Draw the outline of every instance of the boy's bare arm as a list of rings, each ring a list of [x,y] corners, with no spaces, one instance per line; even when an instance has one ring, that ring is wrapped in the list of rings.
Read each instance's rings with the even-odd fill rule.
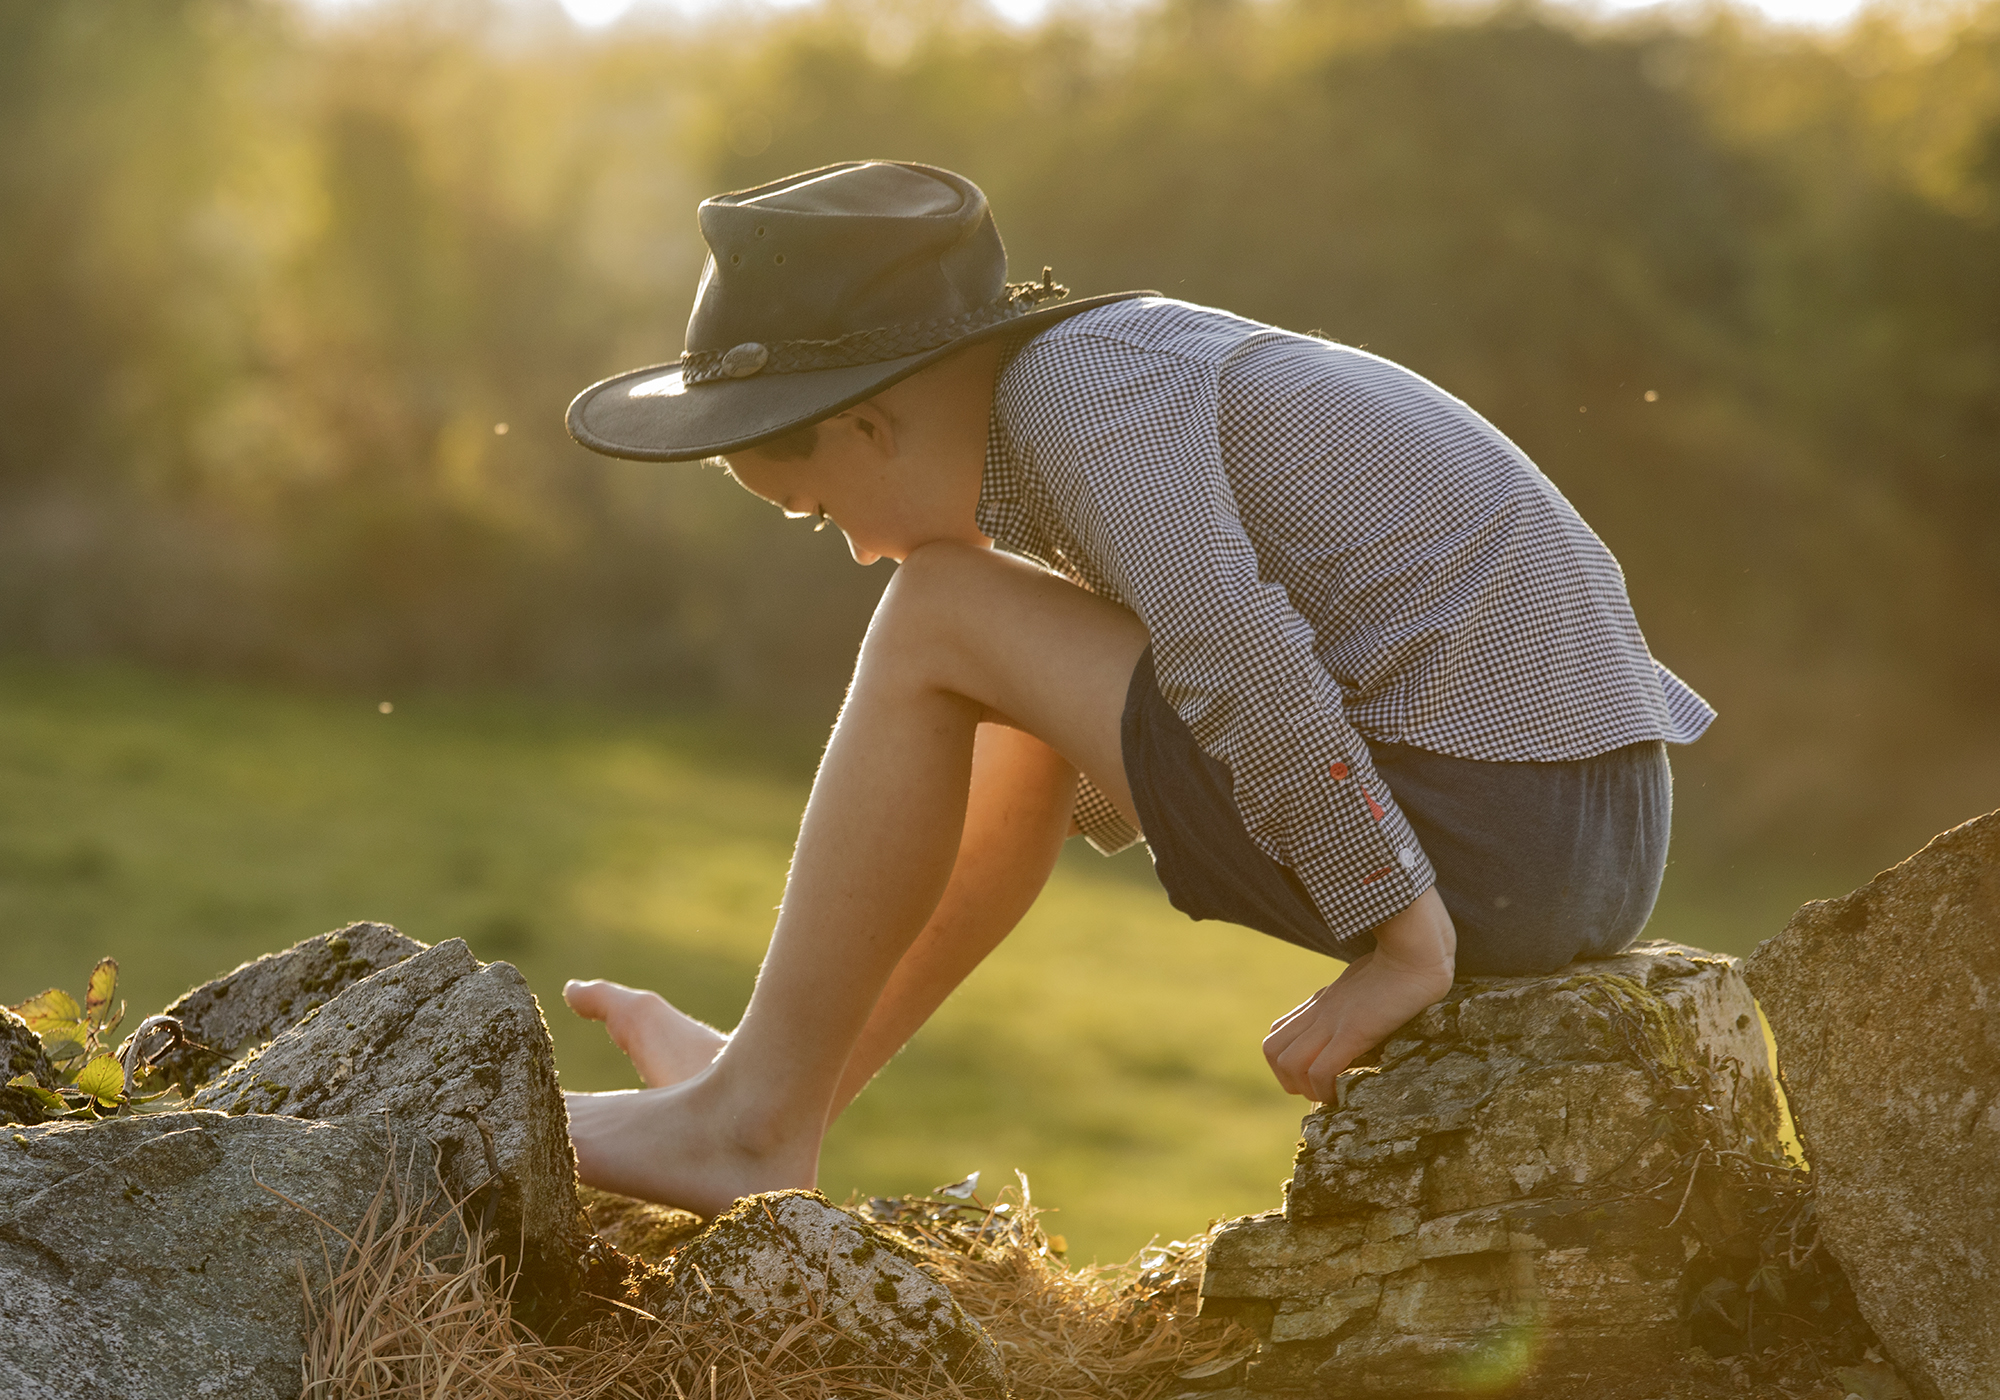
[[[1337,980],[1276,1022],[1262,1045],[1268,1063],[1285,1090],[1323,1103],[1333,1100],[1335,1079],[1355,1060],[1449,991],[1455,970],[1456,930],[1434,887],[1396,915],[1375,928],[1376,949],[1351,963]]]

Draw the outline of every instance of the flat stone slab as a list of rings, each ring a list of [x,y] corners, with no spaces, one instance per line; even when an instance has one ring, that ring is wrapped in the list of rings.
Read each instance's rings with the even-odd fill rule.
[[[1258,1394],[1424,1396],[1506,1386],[1517,1397],[1562,1393],[1589,1380],[1673,1361],[1687,1346],[1680,1296],[1684,1263],[1718,1232],[1717,1204],[1697,1189],[1684,1210],[1655,1190],[1686,1149],[1667,1125],[1695,1111],[1710,1145],[1780,1162],[1776,1090],[1754,1004],[1734,959],[1655,941],[1617,958],[1577,964],[1544,978],[1468,979],[1389,1040],[1376,1064],[1341,1076],[1337,1101],[1307,1116],[1283,1210],[1230,1222],[1215,1238],[1203,1271],[1203,1313],[1233,1316],[1255,1328],[1265,1344],[1246,1381]]]
[[[493,1245],[521,1270],[514,1300],[534,1326],[547,1322],[544,1308],[560,1306],[574,1288],[590,1233],[576,1198],[575,1163],[551,1045],[537,1002],[516,969],[504,962],[480,963],[460,939],[437,944],[356,981],[192,1096],[193,1105],[238,1114],[280,1114],[311,1119],[383,1114],[401,1142],[432,1145],[439,1174],[454,1201],[465,1203],[468,1222],[486,1222]]]
[[[0,1394],[15,1400],[296,1400],[301,1385],[305,1281],[323,1287],[327,1250],[337,1265],[345,1245],[324,1233],[302,1206],[351,1232],[383,1184],[390,1162],[389,1139],[377,1123],[332,1123],[192,1111],[105,1121],[12,1127],[0,1141]]]
[[[1942,833],[1915,855],[1844,898],[1804,905],[1781,934],[1758,947],[1746,971],[1771,1023],[1790,1104],[1813,1171],[1822,1240],[1844,1267],[1863,1314],[1920,1397],[1989,1400],[2000,1395],[2000,811]]]

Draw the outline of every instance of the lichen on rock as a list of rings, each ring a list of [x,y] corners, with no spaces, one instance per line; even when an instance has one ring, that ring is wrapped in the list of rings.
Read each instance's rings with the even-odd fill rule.
[[[655,1313],[697,1317],[722,1316],[777,1341],[809,1315],[829,1318],[834,1328],[807,1330],[799,1344],[817,1349],[811,1364],[906,1373],[940,1372],[968,1396],[1005,1397],[1005,1367],[987,1334],[923,1267],[921,1257],[886,1231],[834,1207],[816,1191],[777,1191],[744,1198],[676,1252],[665,1276],[650,1285],[643,1303]]]
[[[164,1014],[177,1019],[190,1043],[156,1061],[167,1082],[192,1092],[241,1055],[263,1045],[363,978],[424,951],[427,946],[382,923],[357,922],[245,963],[229,973],[194,988],[167,1007]]]
[[[1808,903],[1749,959],[1747,975],[1770,1018],[1793,1112],[1813,1167],[1821,1240],[1845,1267],[1861,1310],[1921,1398],[1987,1400],[2000,1393],[2000,811],[1944,832],[1911,857],[1844,898]]]
[[[43,1088],[52,1088],[56,1082],[56,1074],[40,1039],[21,1017],[0,1006],[0,1079],[0,1124],[35,1124],[44,1120],[43,1108],[34,1097],[20,1090],[6,1087],[7,1082],[23,1074],[32,1074]]]
[[[338,1261],[340,1242],[327,1239],[314,1215],[352,1227],[386,1180],[391,1143],[378,1121],[331,1123],[194,1111],[21,1128],[0,1153],[0,1395],[20,1400],[296,1400],[304,1342],[302,1282],[323,1287],[330,1244]]]
[[[581,1186],[577,1193],[591,1227],[603,1241],[621,1253],[651,1265],[665,1264],[682,1245],[702,1233],[708,1222],[691,1212]]]
[[[525,1315],[540,1326],[573,1292],[589,1232],[576,1199],[574,1158],[549,1038],[537,1003],[517,970],[505,962],[480,963],[459,939],[439,943],[356,981],[198,1091],[190,1103],[234,1114],[281,1114],[318,1120],[383,1114],[402,1141],[427,1143],[447,1191],[481,1224],[519,1272],[515,1296]]]
[[[1202,1280],[1203,1316],[1231,1316],[1256,1328],[1264,1344],[1247,1377],[1252,1392],[1275,1395],[1341,1393],[1416,1396],[1507,1384],[1523,1397],[1674,1359],[1687,1345],[1680,1298],[1684,1263],[1733,1227],[1729,1198],[1703,1189],[1669,1195],[1657,1189],[1686,1154],[1689,1122],[1706,1151],[1780,1162],[1778,1101],[1753,1002],[1732,959],[1677,945],[1649,942],[1618,958],[1574,965],[1548,977],[1468,979],[1389,1040],[1375,1063],[1343,1074],[1336,1100],[1306,1118],[1283,1210],[1228,1223],[1213,1240]]]

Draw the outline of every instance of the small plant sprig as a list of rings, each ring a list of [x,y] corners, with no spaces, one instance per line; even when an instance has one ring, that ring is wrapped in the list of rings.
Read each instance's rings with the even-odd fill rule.
[[[21,1090],[35,1100],[50,1118],[97,1119],[139,1109],[173,1091],[170,1087],[153,1089],[161,1076],[154,1063],[170,1050],[189,1043],[178,1020],[164,1016],[148,1017],[115,1053],[107,1049],[110,1035],[123,1020],[126,1004],[115,1001],[118,972],[117,960],[106,956],[95,965],[88,977],[81,1006],[68,992],[54,987],[11,1008],[37,1034],[56,1080],[44,1086],[33,1071],[8,1079],[7,1087]]]

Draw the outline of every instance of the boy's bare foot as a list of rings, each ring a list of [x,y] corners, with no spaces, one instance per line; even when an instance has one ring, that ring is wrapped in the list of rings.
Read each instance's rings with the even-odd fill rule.
[[[629,1057],[647,1088],[658,1088],[680,1083],[706,1069],[727,1042],[726,1035],[678,1010],[656,993],[605,980],[571,981],[564,986],[564,1000],[577,1015],[603,1022],[614,1043]]]
[[[780,1131],[749,1140],[741,1128],[748,1116],[726,1103],[712,1075],[668,1088],[565,1095],[580,1179],[588,1186],[714,1216],[742,1196],[764,1191],[815,1185],[821,1124],[814,1121],[805,1132]]]
[[[1443,998],[1452,986],[1455,957],[1455,930],[1434,889],[1378,929],[1376,949],[1354,961],[1329,985],[1275,1023],[1262,1045],[1267,1061],[1284,1089],[1322,1103],[1333,1101],[1335,1080],[1356,1058],[1378,1045],[1418,1013]]]

